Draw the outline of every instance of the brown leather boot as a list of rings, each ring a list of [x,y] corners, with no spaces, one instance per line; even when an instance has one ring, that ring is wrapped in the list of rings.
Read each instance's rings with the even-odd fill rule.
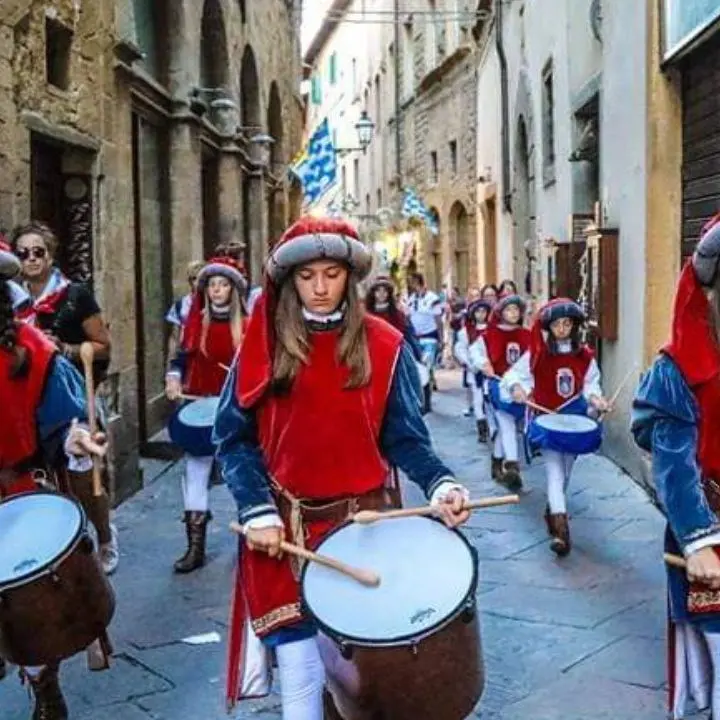
[[[207,526],[212,517],[210,512],[191,511],[185,513],[185,520],[188,543],[188,548],[184,556],[177,561],[174,566],[175,572],[183,574],[191,572],[203,566],[205,562],[205,557]]]
[[[522,480],[519,467],[519,463],[515,461],[505,461],[502,466],[502,474],[499,480],[499,482],[510,490],[516,492],[522,489]]]
[[[485,444],[488,440],[489,432],[487,420],[483,419],[484,420],[477,420],[476,422],[478,438],[478,442],[481,444]]]
[[[31,720],[68,720],[68,710],[60,688],[57,666],[48,666],[35,678],[27,676],[35,698],[35,706]]]
[[[568,517],[566,513],[549,514],[549,520],[552,531],[551,533],[552,537],[550,544],[550,549],[560,557],[565,557],[570,553],[571,545]]]
[[[503,470],[503,459],[501,458],[491,457],[491,476],[493,480],[499,482],[502,476]]]

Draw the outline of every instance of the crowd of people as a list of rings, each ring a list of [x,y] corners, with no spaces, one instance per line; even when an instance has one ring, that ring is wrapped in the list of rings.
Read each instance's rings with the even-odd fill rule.
[[[524,489],[521,456],[544,459],[547,499],[544,517],[551,552],[562,558],[572,550],[566,495],[577,456],[599,450],[604,417],[614,409],[602,390],[600,367],[586,339],[584,309],[568,297],[551,299],[532,313],[512,280],[470,288],[463,299],[457,289],[432,291],[420,273],[411,274],[402,290],[391,275],[373,269],[373,258],[353,226],[338,219],[304,217],[290,226],[269,254],[262,287],[251,287],[243,267],[241,246],[221,246],[213,257],[187,266],[188,292],[168,310],[169,339],[165,394],[177,406],[170,421],[171,436],[185,452],[182,491],[186,545],[173,570],[182,575],[204,567],[213,475],[222,478],[237,504],[241,540],[228,640],[227,705],[267,692],[267,662],[271,653],[277,663],[284,720],[341,718],[326,687],[328,673],[349,660],[338,647],[332,658],[318,640],[318,624],[302,603],[300,567],[286,551],[289,543],[310,550],[361,510],[385,510],[399,506],[397,469],[420,487],[437,516],[452,530],[467,521],[469,492],[434,451],[424,415],[431,411],[438,366],[459,365],[478,442],[490,446],[488,473],[501,487],[520,494]],[[106,375],[112,346],[108,327],[90,289],[65,277],[56,264],[58,241],[48,226],[34,223],[18,229],[0,247],[0,397],[12,420],[0,434],[0,507],[41,490],[74,498],[95,530],[98,562],[107,576],[117,568],[120,547],[110,511],[111,463],[102,405],[92,412],[94,391]],[[720,620],[720,520],[720,465],[715,420],[720,417],[720,223],[708,227],[678,286],[672,339],[641,384],[635,401],[633,428],[638,444],[653,454],[657,490],[668,517],[667,551],[686,556],[686,570],[669,569],[673,666],[671,693],[674,717],[681,718],[687,698],[720,712]],[[21,674],[35,693],[33,720],[66,720],[69,716],[58,678],[62,656],[37,655],[38,663],[23,663]],[[112,646],[103,629],[87,650],[90,669],[108,669]],[[0,657],[0,678],[7,669]]]

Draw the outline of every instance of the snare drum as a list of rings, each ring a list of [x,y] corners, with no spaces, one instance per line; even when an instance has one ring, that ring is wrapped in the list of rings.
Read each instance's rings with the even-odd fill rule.
[[[214,455],[215,448],[212,442],[212,431],[219,401],[219,397],[206,397],[185,404],[176,410],[170,420],[168,428],[169,435],[173,443],[190,455],[198,457],[206,457]]]
[[[328,685],[341,716],[346,720],[361,720],[378,717],[406,720],[462,720],[471,714],[484,689],[484,672],[475,597],[477,582],[477,564],[474,550],[458,531],[452,531],[433,519],[415,517],[393,520],[372,525],[348,524],[331,533],[318,547],[319,552],[380,573],[381,581],[379,588],[367,588],[343,575],[311,562],[302,571],[302,598],[307,612],[320,626],[319,645],[327,673]]]
[[[494,409],[507,413],[517,420],[522,420],[525,416],[526,406],[520,403],[503,401],[500,394],[500,381],[496,378],[488,378],[488,391],[491,403]]]
[[[602,425],[586,415],[562,414],[544,414],[534,418],[528,428],[528,440],[531,446],[563,453],[578,455],[594,453],[600,448],[602,441]]]
[[[67,658],[86,648],[106,630],[113,616],[115,604],[114,594],[104,574],[87,531],[86,518],[80,505],[68,497],[47,493],[29,493],[12,497],[0,504],[0,656],[20,666],[40,666]]]

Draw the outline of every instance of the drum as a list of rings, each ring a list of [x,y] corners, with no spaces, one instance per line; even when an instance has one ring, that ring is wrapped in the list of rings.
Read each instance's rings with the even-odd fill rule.
[[[474,550],[462,535],[431,519],[415,517],[391,520],[371,525],[348,524],[329,534],[320,545],[317,551],[380,573],[381,585],[371,589],[327,568],[311,563],[304,568],[301,579],[303,603],[307,613],[320,626],[319,644],[335,705],[343,720],[372,720],[380,717],[395,720],[461,720],[471,714],[484,689],[484,671],[476,606],[477,564]]]
[[[416,364],[418,372],[420,379],[421,386],[424,387],[428,385],[430,381],[430,374],[428,369],[424,363],[417,362]]]
[[[504,412],[512,416],[517,420],[522,420],[525,416],[526,408],[524,404],[513,402],[508,403],[503,401],[500,394],[500,381],[496,378],[489,378],[488,383],[488,388],[491,405],[496,409]]]
[[[422,363],[430,370],[434,369],[437,360],[438,340],[431,338],[419,338],[418,341],[422,354]]]
[[[48,493],[29,493],[12,497],[0,504],[0,656],[20,666],[40,666],[67,658],[86,648],[106,630],[113,616],[115,605],[114,594],[105,576],[88,534],[86,518],[79,504],[67,497]]]
[[[535,417],[529,425],[527,433],[530,446],[576,455],[594,453],[600,448],[602,441],[602,425],[586,415],[558,414],[545,414]]]
[[[211,436],[219,401],[219,397],[206,397],[185,404],[176,410],[170,420],[168,428],[169,435],[173,443],[192,456],[205,457],[214,455],[215,451]]]

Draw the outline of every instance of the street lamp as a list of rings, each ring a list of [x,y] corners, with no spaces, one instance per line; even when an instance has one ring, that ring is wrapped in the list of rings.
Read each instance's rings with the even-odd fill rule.
[[[341,155],[356,152],[361,152],[365,155],[368,147],[372,141],[374,136],[375,124],[370,118],[366,110],[363,110],[358,120],[354,126],[357,132],[359,145],[358,147],[339,147],[335,148],[335,153]]]

